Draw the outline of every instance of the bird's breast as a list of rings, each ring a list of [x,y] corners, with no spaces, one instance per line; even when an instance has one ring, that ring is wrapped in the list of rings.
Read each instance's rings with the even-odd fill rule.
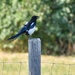
[[[28,34],[31,35],[33,34],[36,29],[35,25],[33,28],[28,30]]]

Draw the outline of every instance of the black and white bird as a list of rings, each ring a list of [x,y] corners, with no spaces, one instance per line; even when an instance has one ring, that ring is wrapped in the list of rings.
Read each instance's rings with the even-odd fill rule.
[[[25,33],[27,35],[32,35],[36,29],[36,21],[38,18],[38,16],[32,16],[32,17],[29,22],[26,22],[26,23],[17,34],[7,39],[9,40],[18,38],[21,34]]]

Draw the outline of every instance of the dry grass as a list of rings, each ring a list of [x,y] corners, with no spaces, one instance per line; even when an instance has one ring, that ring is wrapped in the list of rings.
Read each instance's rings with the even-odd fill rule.
[[[10,53],[0,52],[0,61],[11,61],[11,62],[15,61],[16,62],[21,62],[19,61],[24,62],[28,62],[28,53]],[[73,56],[54,56],[42,55],[41,57],[41,61],[44,62],[51,62],[54,63],[52,62],[57,63],[75,63],[75,57]]]
[[[20,62],[18,61],[24,62],[28,62],[28,53],[10,53],[0,52],[0,61],[3,61],[1,62],[5,61],[9,61],[14,62],[12,61]],[[43,62],[47,62],[58,63],[75,63],[75,57],[73,56],[52,56],[46,55],[42,55],[41,58],[42,63]]]
[[[67,64],[75,64],[75,57],[69,56],[65,57],[67,56],[54,56],[42,55],[41,57],[41,61],[44,62],[48,62],[46,63],[42,63],[41,66],[41,71],[42,75],[57,75],[55,74],[60,75],[70,75],[68,74],[72,75],[75,75],[75,65],[70,65],[70,69],[69,70],[69,65],[64,65]],[[3,65],[3,63],[0,63],[0,75],[25,75],[25,74],[28,75],[28,58],[28,53],[8,53],[0,52],[0,62],[9,62],[11,63],[6,63],[4,64],[4,68],[2,71]],[[21,70],[19,73],[20,67],[20,63],[15,63],[15,64],[12,62],[27,62],[27,63],[22,63],[21,66]],[[63,64],[51,64],[53,63],[65,63]],[[3,71],[3,74],[2,73]]]

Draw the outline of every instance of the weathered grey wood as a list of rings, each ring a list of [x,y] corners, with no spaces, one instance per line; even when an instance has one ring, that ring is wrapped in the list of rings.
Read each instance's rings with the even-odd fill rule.
[[[29,49],[28,48],[29,52],[29,75],[41,75],[41,40],[38,38],[31,38],[33,39],[29,39],[28,42],[28,47]]]

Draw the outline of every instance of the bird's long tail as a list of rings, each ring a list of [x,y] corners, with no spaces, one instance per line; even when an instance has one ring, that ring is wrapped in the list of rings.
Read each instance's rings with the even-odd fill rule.
[[[9,38],[8,39],[8,40],[15,39],[20,36],[21,33],[19,33]]]

